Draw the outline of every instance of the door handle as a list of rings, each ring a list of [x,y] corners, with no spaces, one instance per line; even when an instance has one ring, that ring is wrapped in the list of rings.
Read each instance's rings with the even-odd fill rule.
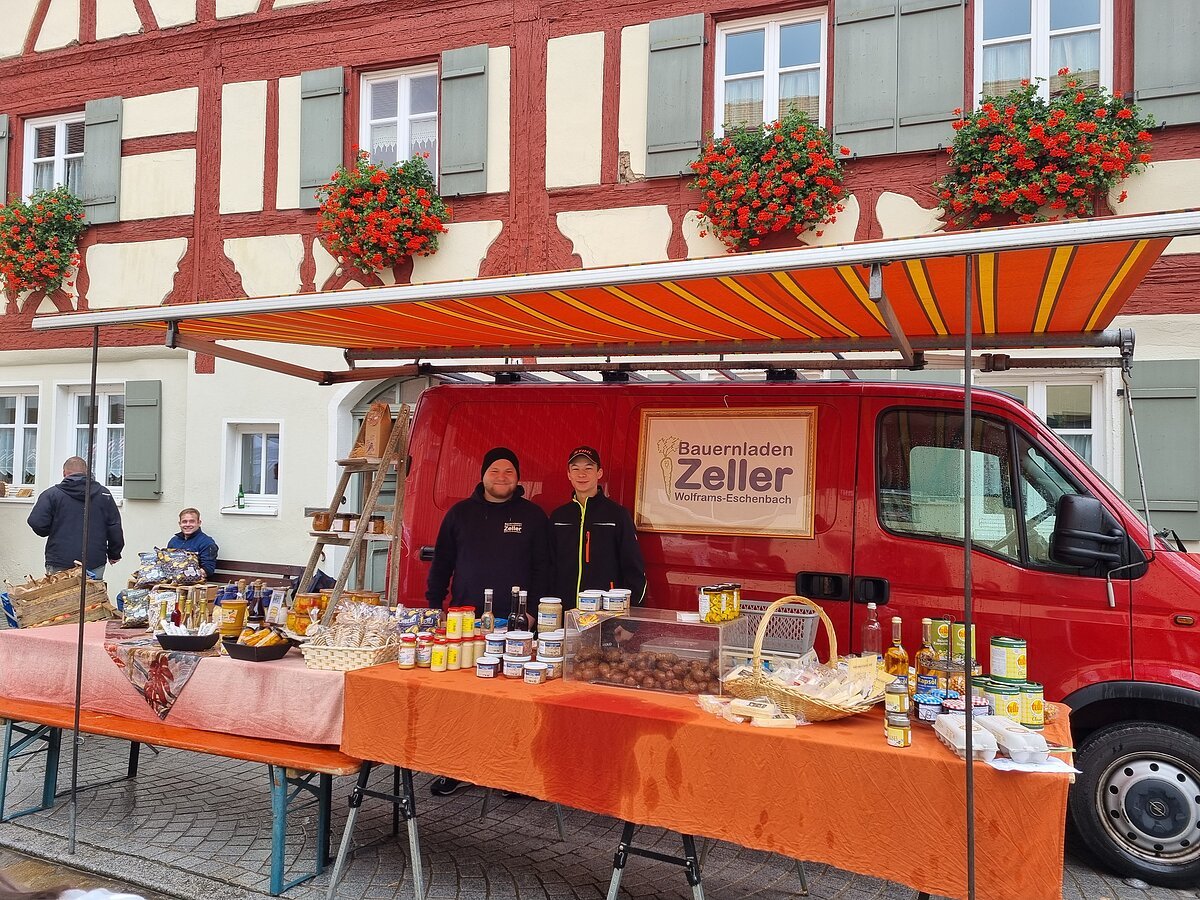
[[[846,601],[850,599],[850,578],[848,574],[838,573],[804,572],[797,572],[795,578],[796,593],[812,599]]]
[[[434,546],[426,545],[420,547],[419,554],[419,560],[428,562],[434,560]]]
[[[888,603],[890,591],[889,581],[885,578],[856,576],[853,580],[853,602],[861,604],[874,603],[878,606],[882,606]]]

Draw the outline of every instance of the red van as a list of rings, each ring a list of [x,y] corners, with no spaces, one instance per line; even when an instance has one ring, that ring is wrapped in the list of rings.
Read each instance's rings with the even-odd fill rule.
[[[840,647],[857,650],[866,601],[879,602],[881,618],[903,617],[905,647],[919,647],[921,617],[961,616],[963,597],[963,389],[893,382],[795,381],[764,383],[446,385],[427,390],[418,403],[412,433],[403,527],[402,596],[420,603],[436,534],[445,511],[475,486],[483,452],[500,443],[518,452],[527,495],[548,511],[569,498],[565,454],[578,443],[596,446],[604,461],[606,491],[635,514],[649,578],[647,604],[667,608],[695,608],[697,586],[736,579],[748,598],[770,600],[796,592],[818,600],[834,622]],[[1200,570],[1189,556],[1148,535],[1144,522],[1112,488],[1022,405],[999,393],[976,391],[972,424],[972,560],[978,655],[985,657],[992,636],[1019,636],[1027,639],[1029,678],[1044,683],[1046,697],[1070,705],[1080,775],[1071,796],[1072,819],[1087,846],[1116,871],[1167,886],[1194,886],[1200,878],[1200,642],[1194,625],[1200,614]]]

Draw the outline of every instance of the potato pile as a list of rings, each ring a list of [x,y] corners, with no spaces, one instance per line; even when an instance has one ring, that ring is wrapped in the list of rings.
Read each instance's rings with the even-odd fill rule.
[[[645,689],[696,694],[715,694],[719,692],[719,664],[715,661],[685,660],[673,653],[627,652],[617,649],[584,648],[575,656],[573,675],[581,680]]]

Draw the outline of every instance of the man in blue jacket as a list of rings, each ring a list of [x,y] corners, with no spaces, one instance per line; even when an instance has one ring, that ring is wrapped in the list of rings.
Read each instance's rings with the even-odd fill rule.
[[[102,579],[107,563],[114,563],[121,559],[124,543],[120,513],[110,492],[88,475],[86,462],[81,457],[70,457],[63,464],[63,481],[40,494],[27,520],[30,527],[38,536],[47,538],[45,553],[45,567],[48,574],[73,568],[81,555],[87,556],[82,562],[89,573],[96,579]],[[90,495],[87,553],[83,553],[84,499]]]
[[[167,549],[179,549],[195,553],[207,577],[211,581],[215,573],[219,547],[214,539],[201,530],[201,519],[199,511],[194,508],[185,508],[179,514],[180,531],[169,540]]]

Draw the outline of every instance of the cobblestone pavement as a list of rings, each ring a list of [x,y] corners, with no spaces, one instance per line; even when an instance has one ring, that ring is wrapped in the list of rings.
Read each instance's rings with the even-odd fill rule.
[[[271,824],[267,767],[168,750],[155,755],[145,751],[137,783],[125,782],[80,792],[77,853],[66,856],[67,804],[0,826],[0,845],[188,900],[265,897],[268,883]],[[564,808],[565,843],[558,839],[552,805],[532,800],[494,796],[487,819],[480,821],[483,792],[475,788],[443,800],[428,796],[429,776],[417,775],[418,809],[429,900],[590,900],[605,897],[619,828],[614,819]],[[413,896],[404,829],[398,842],[391,837],[391,807],[369,799],[364,803],[355,835],[362,846],[344,875],[338,896],[347,900],[388,900]],[[710,847],[704,865],[705,891],[710,900],[776,900],[797,895],[800,886],[794,860],[718,842]],[[1137,889],[1070,856],[1063,886],[1064,900],[1196,900],[1200,890]],[[806,869],[811,898],[819,900],[914,900],[913,890],[823,865],[809,864]],[[634,857],[627,867],[621,896],[649,900],[685,900],[691,896],[679,867]],[[123,772],[128,745],[110,739],[86,737],[80,757],[80,784],[103,780]],[[35,804],[41,790],[40,757],[17,761],[8,793],[9,810]],[[288,866],[308,862],[314,849],[315,811],[305,810],[295,817],[288,834]],[[657,829],[642,829],[636,843],[667,853],[679,851],[679,836]],[[335,780],[334,847],[341,836],[352,779]],[[287,893],[295,900],[324,898],[328,885],[328,873]],[[70,754],[64,753],[59,787],[69,785]],[[390,787],[390,770],[379,769],[375,777],[381,790]]]

